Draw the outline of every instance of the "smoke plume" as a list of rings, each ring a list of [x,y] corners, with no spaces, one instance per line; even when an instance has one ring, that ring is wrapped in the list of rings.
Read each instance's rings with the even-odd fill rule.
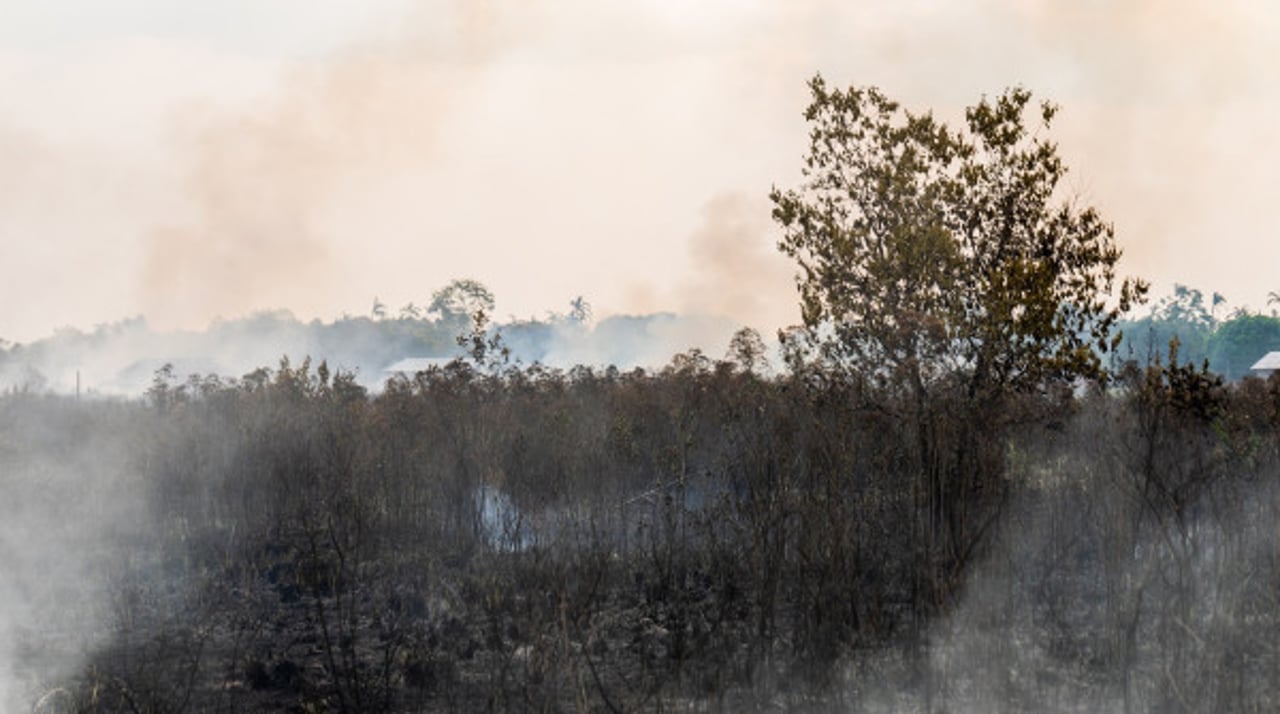
[[[424,301],[423,288],[459,274],[475,275],[504,297],[501,312],[527,314],[577,291],[592,296],[599,312],[726,311],[741,320],[750,310],[712,287],[720,278],[690,274],[708,266],[684,241],[709,221],[703,205],[716,191],[762,200],[771,185],[793,185],[804,143],[805,80],[820,70],[832,84],[876,84],[911,106],[958,120],[964,105],[1018,83],[1063,105],[1054,133],[1072,170],[1069,188],[1115,222],[1129,271],[1161,283],[1241,284],[1232,302],[1261,305],[1274,286],[1261,274],[1240,275],[1238,255],[1271,265],[1275,247],[1265,239],[1280,147],[1269,128],[1280,115],[1272,47],[1280,27],[1278,13],[1253,3],[1231,2],[1207,9],[1193,2],[1058,3],[975,0],[956,4],[799,2],[786,4],[569,2],[514,4],[433,1],[404,7],[309,51],[245,52],[243,40],[203,46],[184,35],[135,36],[108,22],[96,43],[0,52],[0,87],[8,104],[0,184],[6,187],[0,230],[16,275],[5,286],[0,337],[27,341],[68,322],[81,327],[142,312],[159,325],[201,327],[211,318],[281,308],[324,319],[378,294],[392,306]],[[780,271],[764,271],[762,294],[786,293],[792,281]],[[43,318],[14,305],[41,304]]]
[[[453,28],[446,43],[410,31],[389,41],[355,46],[328,60],[297,68],[257,107],[244,115],[184,116],[179,138],[189,162],[183,187],[193,210],[187,222],[157,228],[149,234],[144,280],[145,300],[161,323],[178,323],[191,315],[242,315],[260,307],[311,307],[315,296],[343,279],[345,272],[330,247],[337,238],[323,226],[323,208],[370,175],[396,174],[432,160],[439,125],[465,88],[470,67],[490,61],[511,39],[503,22],[487,3],[455,3],[429,20],[443,20]],[[413,29],[428,21],[424,13],[407,24]]]
[[[703,208],[701,225],[689,239],[689,250],[692,263],[691,279],[683,290],[684,307],[687,311],[727,316],[745,324],[752,324],[761,329],[788,325],[798,321],[797,296],[789,284],[795,270],[790,261],[776,250],[767,200],[738,193],[726,193],[714,196]]]

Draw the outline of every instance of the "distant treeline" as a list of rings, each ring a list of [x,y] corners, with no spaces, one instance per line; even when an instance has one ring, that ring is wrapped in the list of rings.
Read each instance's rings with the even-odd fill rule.
[[[443,363],[466,353],[457,341],[471,330],[474,317],[457,311],[492,309],[492,302],[431,311],[409,304],[394,312],[377,301],[368,315],[345,315],[331,321],[301,321],[287,311],[264,311],[242,318],[216,321],[203,331],[157,332],[141,317],[105,324],[88,331],[65,328],[49,337],[24,344],[0,343],[0,389],[73,391],[79,373],[82,392],[138,396],[150,385],[154,374],[167,364],[178,378],[238,378],[285,355],[296,361],[308,356],[354,374],[360,385],[377,390],[389,376],[386,368],[408,358],[428,358]],[[512,362],[567,367],[574,364],[659,367],[674,354],[696,347],[718,356],[735,328],[729,321],[710,317],[656,314],[593,319],[589,303],[577,297],[563,313],[494,322],[491,313],[484,313],[489,331],[501,335]],[[1269,351],[1280,350],[1280,317],[1239,308],[1228,312],[1218,292],[1207,299],[1201,291],[1178,284],[1172,294],[1135,310],[1116,325],[1124,341],[1106,357],[1114,370],[1130,360],[1142,365],[1168,359],[1170,340],[1178,339],[1177,360],[1199,366],[1207,359],[1210,370],[1232,381],[1249,373],[1249,367]],[[455,281],[436,294],[465,288],[488,292],[476,281]]]
[[[736,326],[721,318],[667,314],[617,315],[595,320],[589,304],[580,297],[569,302],[565,312],[552,312],[538,318],[495,320],[492,295],[480,282],[458,279],[439,291],[427,308],[409,304],[393,312],[377,300],[368,315],[346,315],[331,321],[302,321],[287,311],[263,311],[247,317],[216,321],[203,331],[155,331],[140,317],[100,326],[88,331],[65,328],[48,337],[25,344],[0,343],[0,389],[70,393],[79,386],[83,393],[138,396],[149,386],[156,371],[168,364],[177,376],[239,378],[263,365],[273,365],[283,356],[299,361],[308,356],[350,373],[365,387],[378,388],[391,375],[386,369],[405,359],[445,362],[466,353],[457,341],[472,330],[474,320],[480,315],[489,331],[501,334],[510,359],[524,364],[545,363],[566,367],[575,364],[659,367],[674,354],[694,347],[722,351]]]
[[[1176,284],[1173,293],[1151,304],[1147,315],[1140,317],[1132,317],[1118,325],[1124,334],[1124,342],[1117,356],[1122,360],[1135,360],[1143,365],[1154,359],[1168,359],[1171,340],[1177,340],[1177,357],[1179,361],[1199,365],[1207,362],[1210,370],[1230,380],[1239,379],[1249,373],[1250,367],[1270,351],[1280,351],[1280,319],[1274,311],[1269,314],[1254,313],[1242,308],[1228,311],[1225,307],[1226,301],[1217,291],[1207,297],[1199,290]]]

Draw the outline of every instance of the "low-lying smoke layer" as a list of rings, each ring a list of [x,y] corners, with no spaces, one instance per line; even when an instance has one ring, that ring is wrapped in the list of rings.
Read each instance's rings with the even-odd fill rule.
[[[288,313],[276,312],[214,323],[206,331],[158,331],[139,318],[104,326],[86,334],[69,329],[44,340],[0,351],[0,390],[102,396],[140,396],[161,378],[180,383],[191,377],[237,379],[259,368],[275,369],[283,357],[298,365],[308,358],[315,366],[325,361],[330,369],[353,373],[360,384],[378,391],[400,362],[416,369],[469,356],[456,340],[465,330],[465,324],[406,317],[346,318],[329,323],[301,322]],[[697,349],[713,359],[722,358],[738,325],[722,317],[659,314],[639,316],[612,316],[593,323],[576,322],[562,316],[490,326],[490,334],[499,336],[511,365],[540,363],[565,370],[574,366],[658,369],[667,364],[675,354]]]
[[[115,546],[152,535],[138,467],[145,456],[130,449],[137,427],[125,411],[104,403],[93,407],[46,396],[6,396],[0,403],[0,488],[5,494],[0,506],[0,643],[0,710],[29,711],[32,703],[49,694],[57,700],[56,683],[83,667],[85,654],[118,634],[121,603],[112,585],[145,564],[131,561]]]

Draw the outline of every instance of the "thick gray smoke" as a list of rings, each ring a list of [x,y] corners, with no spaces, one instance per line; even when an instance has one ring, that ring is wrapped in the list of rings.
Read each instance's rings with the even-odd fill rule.
[[[121,410],[108,432],[85,427],[92,419],[83,404],[31,395],[5,398],[0,405],[0,549],[0,711],[24,711],[41,698],[57,704],[59,695],[55,684],[84,666],[84,655],[129,626],[129,610],[140,605],[117,586],[125,576],[151,566],[148,562],[125,562],[114,544],[153,538],[142,493],[141,455],[129,451],[134,426]],[[113,407],[104,404],[93,408],[110,412]]]
[[[1214,473],[1214,464],[1190,464],[1198,447],[1187,450],[1188,461],[1154,477],[1187,492],[1193,483],[1201,494],[1181,510],[1161,510],[1134,451],[1140,444],[1117,440],[1117,403],[1100,412],[1082,413],[1061,432],[1051,432],[1047,438],[1015,439],[1009,450],[1010,479],[1027,485],[1005,509],[986,553],[968,571],[956,601],[912,643],[853,658],[841,687],[857,711],[1043,712],[1262,711],[1275,707],[1275,584],[1280,578],[1275,541],[1280,494],[1266,465],[1256,475]]]

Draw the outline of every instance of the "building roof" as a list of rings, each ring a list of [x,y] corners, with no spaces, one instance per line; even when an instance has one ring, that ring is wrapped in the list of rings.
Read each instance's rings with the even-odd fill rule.
[[[383,372],[388,374],[401,373],[408,375],[427,370],[431,367],[444,367],[456,358],[432,357],[419,357],[402,359],[384,368]]]
[[[1280,351],[1273,351],[1268,353],[1251,366],[1251,370],[1264,371],[1269,371],[1280,370]]]

